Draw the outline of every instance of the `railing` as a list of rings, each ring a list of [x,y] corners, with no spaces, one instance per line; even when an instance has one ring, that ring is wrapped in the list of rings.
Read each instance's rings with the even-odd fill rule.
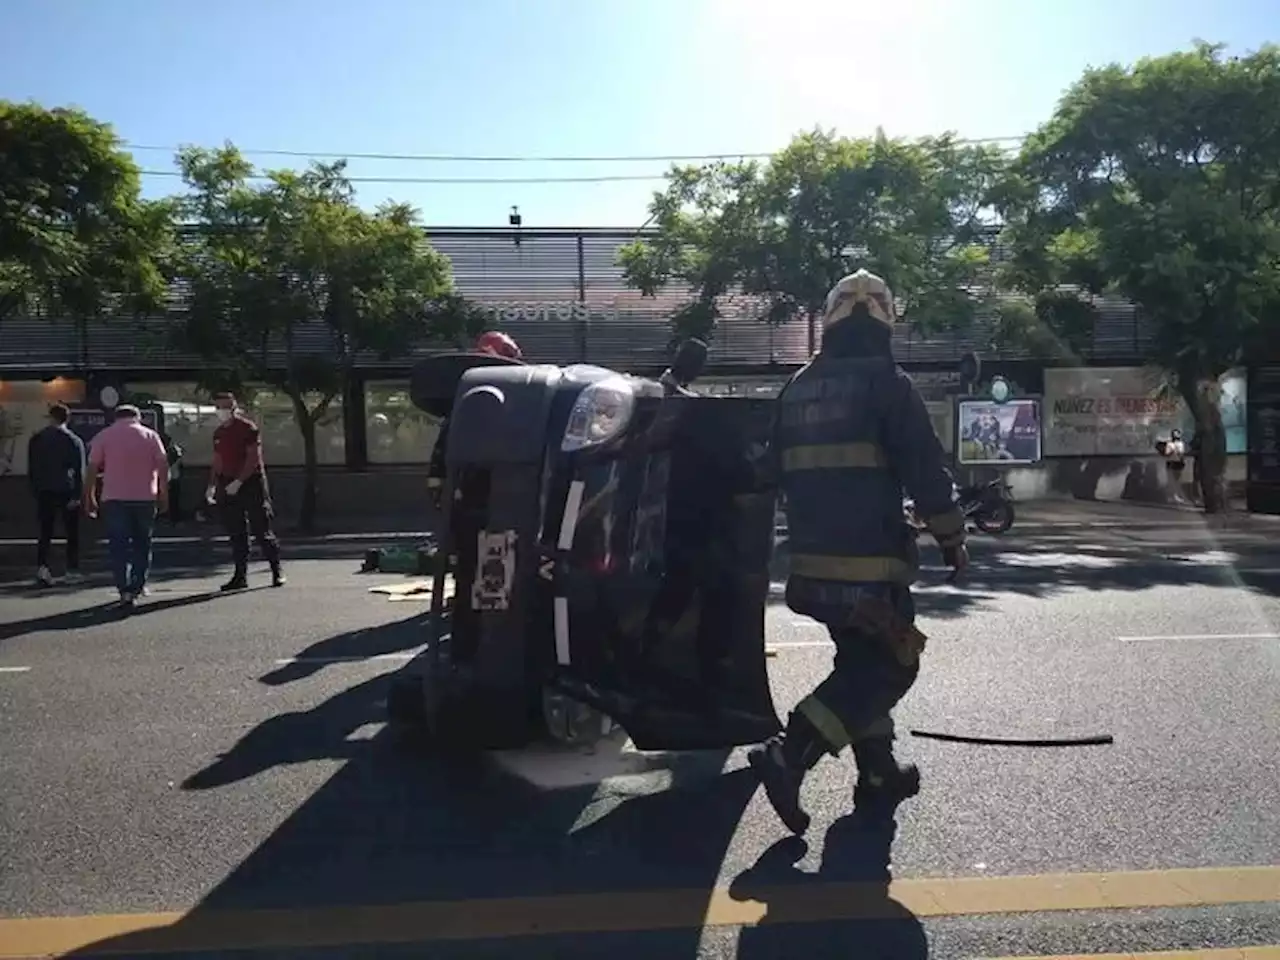
[[[670,317],[689,297],[688,290],[670,289],[648,298],[628,287],[616,262],[618,248],[636,237],[635,231],[596,229],[528,230],[481,230],[457,228],[427,228],[432,246],[450,258],[456,290],[488,310],[492,324],[511,332],[532,360],[562,363],[587,362],[622,368],[660,367],[668,360],[671,343]],[[155,372],[200,369],[201,359],[176,349],[170,334],[186,306],[186,291],[177,285],[170,292],[169,314],[140,322],[128,317],[86,324],[41,318],[10,318],[0,322],[0,371],[149,370]],[[777,327],[764,322],[759,302],[742,296],[725,298],[709,357],[709,369],[794,367],[806,361],[817,336],[805,318]],[[970,348],[1003,359],[1026,359],[1026,351],[993,348],[994,323],[979,320],[969,331],[924,337],[908,323],[895,329],[895,354],[903,363],[946,363]],[[1141,358],[1150,340],[1134,309],[1118,302],[1105,307],[1083,362],[1113,362]],[[363,356],[360,366],[372,374],[403,370],[419,357],[443,348],[441,344],[421,343],[405,356],[385,361]],[[323,354],[329,350],[329,331],[320,323],[295,331],[294,354]],[[272,365],[285,366],[284,344],[274,344],[267,353]]]

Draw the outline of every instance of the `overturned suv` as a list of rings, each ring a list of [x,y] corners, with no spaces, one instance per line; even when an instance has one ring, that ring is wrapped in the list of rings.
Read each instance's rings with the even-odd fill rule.
[[[775,493],[761,468],[770,422],[770,400],[695,396],[685,388],[705,360],[705,346],[686,346],[661,381],[635,377],[594,366],[529,365],[493,356],[453,354],[428,358],[414,368],[411,389],[418,408],[449,419],[441,546],[436,554],[426,650],[396,682],[388,702],[392,721],[422,724],[440,745],[482,750],[515,748],[543,738],[581,743],[620,725],[639,749],[710,749],[761,741],[780,729],[766,674],[764,622],[774,530]]]

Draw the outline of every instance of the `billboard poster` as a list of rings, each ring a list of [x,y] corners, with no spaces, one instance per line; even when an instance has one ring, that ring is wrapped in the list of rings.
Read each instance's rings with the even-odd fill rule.
[[[1273,364],[1254,368],[1250,388],[1250,403],[1248,408],[1250,448],[1248,452],[1247,495],[1250,510],[1255,512],[1280,513],[1280,365]]]
[[[1194,421],[1184,402],[1169,385],[1165,373],[1142,367],[1118,368],[1053,368],[1045,370],[1045,400],[1044,451],[1047,456],[1155,456],[1155,443],[1177,428],[1189,442],[1194,436]],[[1247,398],[1245,371],[1233,370],[1221,377],[1221,407],[1229,454],[1241,454],[1247,450],[1246,426]]]
[[[965,466],[1030,464],[1040,461],[1042,454],[1041,423],[1039,401],[1032,398],[1017,398],[1001,403],[977,399],[964,399],[957,402],[958,463]]]
[[[1226,453],[1231,454],[1246,454],[1248,450],[1247,435],[1247,374],[1244,369],[1229,371],[1220,378],[1220,408],[1226,439]],[[1183,438],[1192,439],[1195,432],[1194,418],[1184,405],[1182,424]]]

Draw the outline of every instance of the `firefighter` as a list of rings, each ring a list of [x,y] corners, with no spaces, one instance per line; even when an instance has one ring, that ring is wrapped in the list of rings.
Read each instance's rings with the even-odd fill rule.
[[[821,758],[851,746],[858,773],[853,799],[858,809],[892,809],[919,791],[919,769],[896,761],[891,710],[916,681],[923,636],[913,631],[914,609],[910,588],[918,566],[915,539],[903,515],[903,488],[943,552],[944,562],[958,573],[968,564],[963,519],[955,504],[955,489],[923,400],[891,353],[891,341],[895,312],[891,291],[881,278],[862,269],[840,280],[826,297],[821,351],[790,380],[779,397],[770,462],[787,503],[791,570],[785,591],[789,608],[826,624],[837,649],[832,674],[793,710],[783,733],[750,750],[749,760],[780,819],[797,835],[806,832],[810,818],[799,802],[802,780]],[[907,631],[871,630],[854,618],[864,599],[896,614],[895,625]]]
[[[429,460],[427,479],[429,492],[437,508],[442,507],[440,502],[446,471],[446,449],[448,426],[448,417],[441,421],[438,437]],[[519,360],[523,357],[520,348],[514,339],[508,335],[499,331],[487,331],[479,336],[474,346],[475,352]]]

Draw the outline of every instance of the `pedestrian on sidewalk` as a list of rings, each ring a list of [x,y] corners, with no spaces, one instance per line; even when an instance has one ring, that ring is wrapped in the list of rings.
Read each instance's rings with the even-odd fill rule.
[[[251,532],[270,567],[273,587],[281,587],[286,581],[282,571],[279,545],[272,527],[273,510],[262,452],[261,433],[256,423],[248,418],[232,393],[220,393],[214,398],[219,424],[213,435],[213,460],[206,501],[220,505],[223,520],[232,548],[234,567],[233,577],[220,588],[226,592],[248,589],[249,536]]]
[[[1163,447],[1159,449],[1165,460],[1166,468],[1169,480],[1169,487],[1174,503],[1181,505],[1189,504],[1183,486],[1183,476],[1186,464],[1187,449],[1180,430],[1172,429],[1169,440],[1163,442]]]
[[[101,508],[107,532],[112,569],[121,609],[132,609],[138,597],[145,595],[152,554],[152,542],[157,514],[168,510],[168,460],[161,436],[141,422],[138,407],[122,405],[116,409],[114,422],[99,433],[91,442],[83,499],[90,516],[98,514],[99,500],[96,488],[98,477],[102,477]]]
[[[36,502],[38,523],[37,558],[37,583],[45,587],[56,582],[49,565],[52,539],[56,522],[61,519],[66,539],[66,581],[79,580],[80,560],[79,515],[81,494],[86,470],[84,443],[67,427],[70,411],[66,405],[59,403],[49,408],[49,424],[32,436],[28,444],[28,476],[33,496]]]

